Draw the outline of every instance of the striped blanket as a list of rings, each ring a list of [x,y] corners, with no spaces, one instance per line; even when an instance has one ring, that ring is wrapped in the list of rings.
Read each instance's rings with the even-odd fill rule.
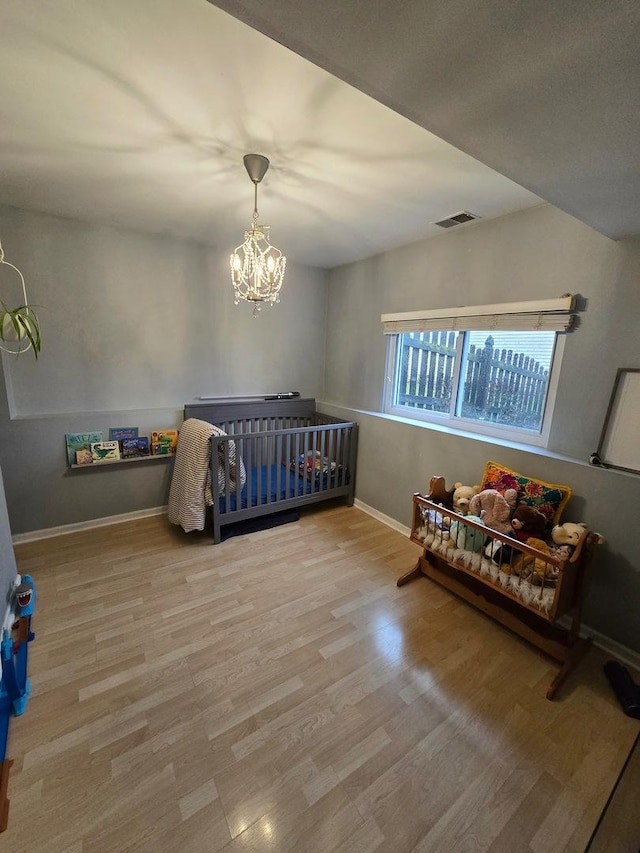
[[[206,517],[206,507],[213,504],[210,461],[211,447],[210,440],[212,436],[226,436],[222,429],[202,420],[191,418],[184,421],[180,431],[169,496],[168,517],[171,523],[182,526],[185,532],[204,529]],[[237,458],[235,441],[231,441],[227,444],[229,455],[230,483],[231,488],[236,489],[236,480],[239,471],[241,487],[246,481],[246,472],[242,459]],[[219,457],[217,469],[217,493],[223,492],[225,486],[224,459]],[[220,445],[221,454],[225,449]]]

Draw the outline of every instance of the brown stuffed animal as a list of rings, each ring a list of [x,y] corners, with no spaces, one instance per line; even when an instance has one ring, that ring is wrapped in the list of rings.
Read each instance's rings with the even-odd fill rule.
[[[544,533],[546,524],[546,518],[541,512],[530,505],[522,502],[517,505],[511,519],[511,523],[513,530],[511,535],[520,541],[525,542],[532,537],[541,539]]]
[[[555,587],[559,576],[559,568],[552,563],[547,561],[541,557],[539,558],[527,553],[521,555],[521,560],[517,571],[523,579],[528,579],[530,583],[536,586]],[[534,548],[543,555],[551,555],[551,550],[547,543],[532,536],[526,544]]]
[[[479,516],[485,525],[501,533],[512,536],[513,530],[510,520],[512,513],[516,506],[518,493],[516,489],[508,489],[502,494],[494,489],[485,489],[471,498],[469,505],[470,514]]]
[[[428,498],[433,502],[441,505],[449,509],[453,509],[453,496],[455,488],[447,490],[444,477],[440,476],[435,476],[431,478]]]

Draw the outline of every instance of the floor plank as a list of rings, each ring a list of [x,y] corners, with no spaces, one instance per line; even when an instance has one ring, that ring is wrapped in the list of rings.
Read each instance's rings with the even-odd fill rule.
[[[636,740],[631,753],[616,784],[588,847],[588,853],[640,853],[640,809],[638,805],[638,793],[640,789],[640,735]]]
[[[38,597],[30,655],[31,697],[25,714],[11,721],[8,755],[15,760],[9,779],[10,825],[0,840],[13,853],[120,853],[124,851],[266,851],[388,853],[474,851],[497,853],[583,853],[638,733],[638,722],[623,715],[602,672],[604,654],[594,647],[552,703],[544,697],[555,663],[424,577],[398,589],[394,581],[416,561],[416,545],[356,508],[333,506],[304,510],[298,523],[227,540],[214,547],[208,534],[185,534],[160,516],[16,546],[19,570],[36,578]]]

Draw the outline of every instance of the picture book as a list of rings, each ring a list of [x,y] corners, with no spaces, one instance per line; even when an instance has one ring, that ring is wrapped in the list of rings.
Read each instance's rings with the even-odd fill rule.
[[[71,433],[65,435],[68,464],[70,465],[77,464],[76,456],[76,452],[80,450],[90,450],[92,443],[103,441],[103,434],[100,430],[99,432]]]
[[[123,458],[142,458],[150,455],[149,438],[145,436],[141,437],[125,438],[121,439],[121,450]]]
[[[90,449],[80,449],[75,452],[75,464],[81,465],[90,464],[93,462],[93,457]]]
[[[168,429],[164,430],[159,430],[151,432],[151,449],[152,455],[167,455],[175,453],[178,439],[179,431],[175,429]]]
[[[93,463],[103,462],[116,460],[120,458],[120,453],[119,442],[115,440],[108,441],[102,441],[91,443],[91,452],[93,459]]]
[[[116,440],[121,442],[125,439],[136,438],[138,437],[138,427],[113,427],[109,429],[109,440]]]

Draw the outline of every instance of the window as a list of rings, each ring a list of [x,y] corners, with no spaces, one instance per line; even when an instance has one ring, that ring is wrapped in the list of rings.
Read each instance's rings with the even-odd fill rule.
[[[474,309],[453,309],[449,312],[419,312],[423,315],[383,315],[385,330],[389,338],[385,411],[407,417],[452,425],[464,429],[535,444],[544,444],[547,438],[564,338],[560,333],[570,326],[571,318],[566,311],[548,313],[522,312],[522,305],[544,305],[548,303],[520,303],[515,306],[490,306]],[[459,311],[472,313],[457,315]]]

